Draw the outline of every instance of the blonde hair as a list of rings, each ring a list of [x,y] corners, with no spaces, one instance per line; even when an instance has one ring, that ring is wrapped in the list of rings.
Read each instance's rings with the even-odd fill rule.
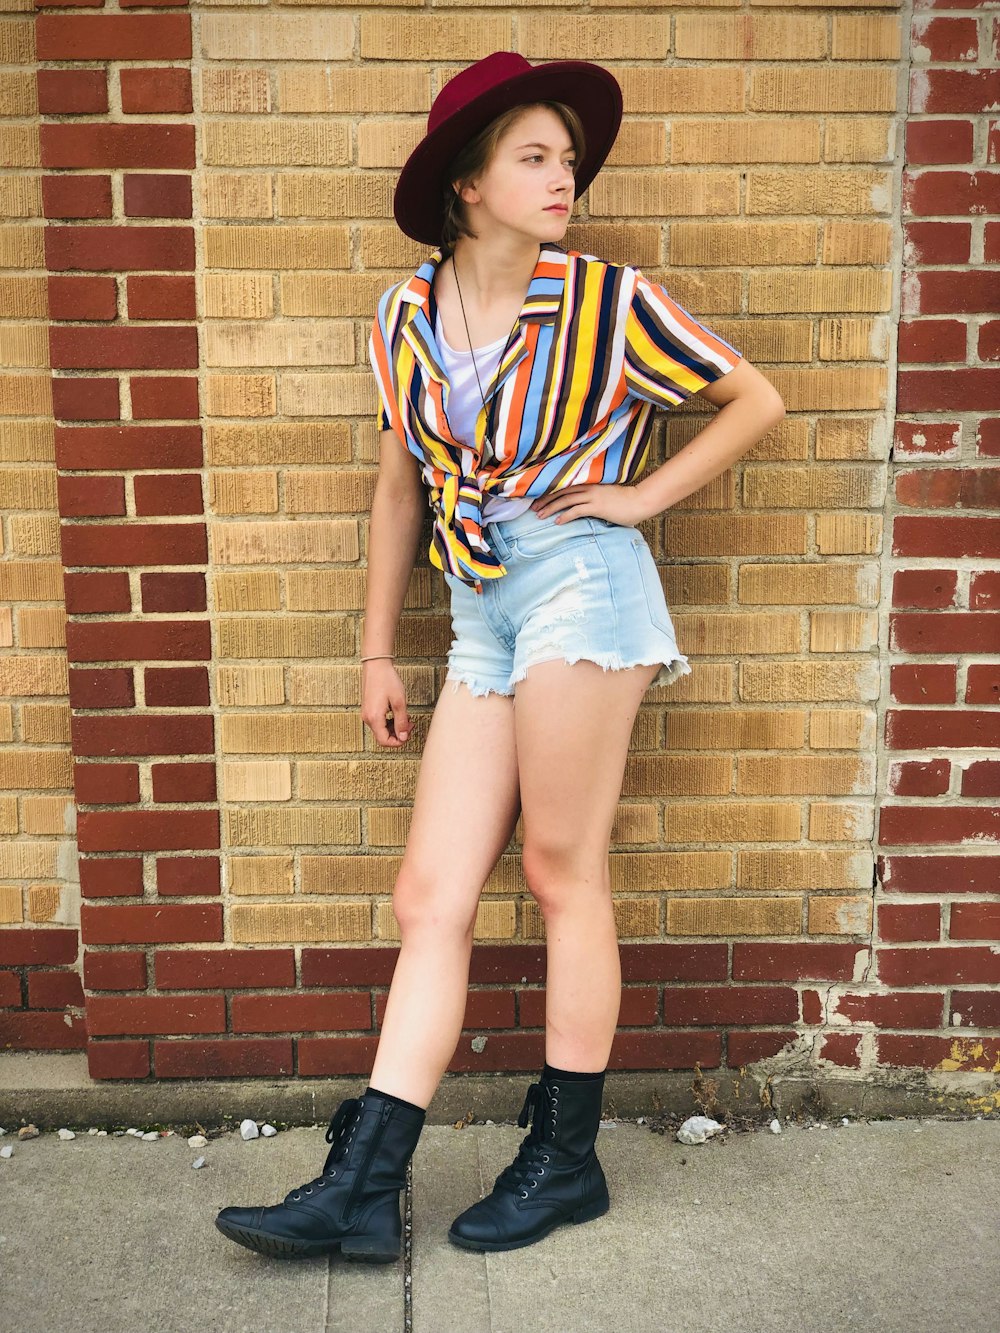
[[[488,167],[504,134],[528,109],[538,106],[550,109],[560,116],[570,136],[575,154],[574,173],[578,170],[586,148],[584,129],[580,118],[572,108],[558,101],[542,101],[516,106],[501,114],[470,140],[449,165],[442,182],[443,210],[441,246],[448,253],[460,236],[476,237],[466,220],[460,191]],[[452,184],[457,181],[458,189]]]

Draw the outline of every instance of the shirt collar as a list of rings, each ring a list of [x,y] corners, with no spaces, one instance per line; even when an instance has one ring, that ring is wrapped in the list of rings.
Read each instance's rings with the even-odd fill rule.
[[[565,249],[550,243],[543,242],[518,320],[550,324],[555,321],[561,304],[565,282]],[[401,300],[429,312],[434,276],[437,268],[444,258],[443,248],[437,247],[419,267],[400,293]]]

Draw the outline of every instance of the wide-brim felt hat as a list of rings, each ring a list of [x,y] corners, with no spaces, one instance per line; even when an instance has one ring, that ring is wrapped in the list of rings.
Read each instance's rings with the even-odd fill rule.
[[[432,103],[425,136],[411,153],[399,174],[394,196],[394,217],[401,230],[412,239],[435,246],[440,243],[445,208],[441,190],[449,164],[464,146],[499,115],[516,106],[539,101],[563,101],[577,113],[584,127],[586,146],[575,173],[575,197],[579,197],[597,175],[613,145],[621,122],[623,103],[620,85],[611,73],[593,62],[566,60],[532,65],[517,53],[500,50],[460,71],[442,87]]]

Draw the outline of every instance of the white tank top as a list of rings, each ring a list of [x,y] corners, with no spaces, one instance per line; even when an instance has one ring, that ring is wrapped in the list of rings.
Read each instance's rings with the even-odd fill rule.
[[[452,348],[444,338],[439,312],[435,326],[435,335],[450,384],[447,411],[448,420],[455,438],[465,444],[472,445],[475,438],[475,423],[482,405],[479,383],[485,388],[493,379],[508,340],[504,338],[475,350],[475,367],[472,352]],[[494,494],[486,497],[482,510],[483,522],[512,518],[530,507],[533,496],[506,497]],[[484,458],[491,461],[494,456],[487,443]]]

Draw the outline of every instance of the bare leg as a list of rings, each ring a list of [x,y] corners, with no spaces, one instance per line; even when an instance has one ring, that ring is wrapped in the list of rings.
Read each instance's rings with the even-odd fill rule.
[[[469,967],[477,908],[482,888],[498,859],[510,842],[520,809],[512,698],[494,693],[475,697],[464,684],[456,691],[449,685],[438,698],[425,744],[415,792],[412,823],[394,891],[393,906],[402,941],[388,997],[370,1086],[427,1107],[457,1047],[467,1002]],[[472,807],[468,771],[455,759],[462,756],[476,756],[476,801]]]
[[[608,851],[634,722],[641,700],[658,667],[643,666],[608,672],[584,659],[571,665],[555,660],[534,665],[515,687],[515,725],[524,831],[523,868],[530,890],[539,903],[545,923],[547,950],[546,1019],[546,1061],[557,1067],[584,1073],[605,1070],[617,1026],[621,995],[620,955],[612,907]]]

